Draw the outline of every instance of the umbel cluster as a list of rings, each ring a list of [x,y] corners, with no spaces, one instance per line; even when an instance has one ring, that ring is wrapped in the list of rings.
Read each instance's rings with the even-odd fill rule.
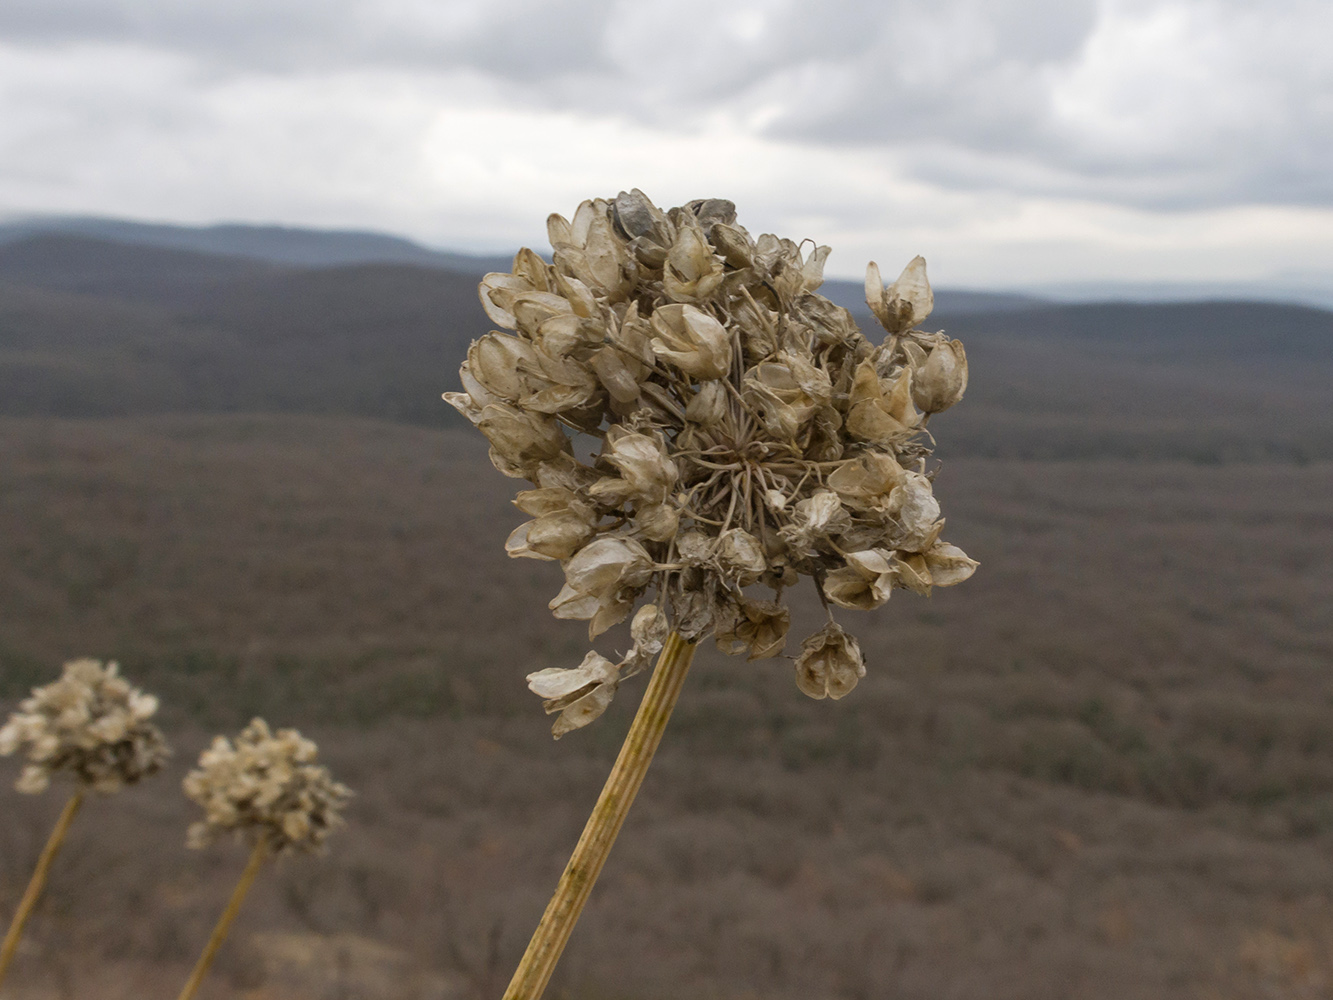
[[[620,680],[645,668],[673,630],[692,643],[711,635],[722,650],[760,660],[784,652],[790,618],[783,591],[809,576],[825,606],[864,610],[882,606],[895,588],[922,594],[966,580],[978,564],[940,537],[944,524],[932,488],[928,418],[958,402],[967,386],[967,361],[961,342],[919,328],[934,306],[923,258],[916,257],[887,289],[874,262],[866,270],[866,302],[887,333],[880,344],[865,338],[849,312],[817,293],[829,249],[767,235],[754,238],[737,223],[733,202],[708,198],[663,212],[639,190],[581,203],[571,220],[555,214],[547,220],[553,264],[524,248],[509,273],[488,273],[478,289],[486,313],[499,328],[473,343],[460,372],[464,390],[444,397],[487,437],[497,470],[532,483],[513,502],[530,517],[506,542],[510,556],[561,561],[567,582],[549,605],[557,618],[588,620],[590,639],[632,615],[632,648],[617,664],[592,651],[577,668],[539,670],[528,682],[558,716],[555,736],[588,723],[605,711]],[[803,642],[795,661],[797,684],[810,697],[843,697],[866,672],[858,643],[833,620]]]
[[[35,689],[0,729],[0,757],[20,752],[27,762],[15,787],[30,795],[44,791],[57,776],[69,780],[74,788],[41,854],[30,881],[0,945],[0,983],[17,954],[22,932],[39,898],[55,858],[88,791],[112,794],[160,771],[171,752],[160,730],[149,721],[159,707],[158,699],[128,684],[114,662],[82,659],[67,662],[59,680]],[[252,857],[180,997],[189,1000],[196,994],[249,888],[267,859],[291,851],[321,851],[330,830],[342,824],[339,814],[351,793],[316,762],[317,746],[290,728],[272,732],[262,719],[255,719],[233,742],[218,736],[183,782],[186,795],[204,808],[204,818],[190,826],[187,845],[202,848],[226,832],[248,842]]]

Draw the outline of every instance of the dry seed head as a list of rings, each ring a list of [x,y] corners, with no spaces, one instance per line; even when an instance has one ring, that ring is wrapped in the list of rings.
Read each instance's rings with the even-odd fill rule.
[[[262,719],[255,718],[232,742],[220,735],[200,756],[198,766],[182,782],[186,795],[205,809],[205,818],[189,827],[187,843],[196,849],[205,846],[225,832],[234,832],[252,846],[265,842],[273,853],[295,850],[311,852],[321,849],[329,832],[342,823],[339,813],[351,795],[350,789],[332,780],[327,768],[315,763],[318,747],[293,729],[283,729],[273,733]]]
[[[23,793],[39,793],[47,788],[53,775],[64,773],[99,792],[110,793],[159,771],[171,751],[160,731],[147,720],[157,711],[158,699],[130,686],[118,673],[118,664],[82,658],[66,663],[60,680],[34,690],[0,730],[0,755],[8,755],[22,749],[28,762],[15,785]]]
[[[590,639],[627,618],[647,593],[655,596],[634,616],[631,651],[617,663],[593,652],[577,668],[539,670],[528,681],[558,718],[555,735],[583,726],[605,711],[621,679],[646,667],[671,629],[692,642],[711,634],[725,651],[758,659],[782,653],[790,618],[782,593],[804,576],[812,578],[825,605],[872,610],[899,588],[922,594],[966,580],[978,564],[939,537],[943,523],[934,493],[928,418],[960,401],[967,387],[967,359],[960,342],[918,328],[934,307],[925,261],[917,256],[887,288],[874,262],[866,270],[866,302],[888,334],[880,344],[869,342],[846,311],[817,293],[829,251],[767,234],[754,238],[737,222],[732,202],[706,198],[664,212],[637,190],[581,203],[571,219],[548,218],[553,264],[523,249],[509,274],[488,274],[478,288],[483,307],[499,330],[474,343],[460,372],[464,390],[444,397],[491,440],[493,462],[502,473],[535,483],[514,502],[533,519],[515,529],[506,546],[511,556],[561,561],[567,583],[549,604],[556,617],[589,621]],[[812,697],[842,697],[864,673],[859,645],[831,620],[805,643],[795,662],[799,688]],[[585,462],[574,455],[575,433],[601,438],[600,451]],[[756,584],[772,588],[771,600],[745,591]]]

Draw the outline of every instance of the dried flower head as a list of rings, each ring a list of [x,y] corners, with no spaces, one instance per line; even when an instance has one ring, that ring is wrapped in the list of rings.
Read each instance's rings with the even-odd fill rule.
[[[236,832],[252,846],[265,842],[273,853],[290,850],[315,851],[322,846],[330,830],[342,823],[338,814],[352,794],[349,789],[333,780],[326,768],[315,763],[317,745],[290,728],[272,733],[264,720],[256,718],[232,742],[220,735],[200,756],[198,768],[189,773],[182,784],[187,795],[205,809],[205,818],[189,827],[187,843],[196,849],[207,845],[223,832]]]
[[[919,328],[934,306],[923,258],[916,257],[887,289],[874,262],[867,267],[867,304],[888,333],[881,344],[867,341],[848,312],[817,293],[829,251],[765,234],[754,240],[737,222],[733,203],[709,198],[663,212],[638,190],[583,202],[570,220],[553,214],[548,221],[554,264],[524,249],[508,274],[487,274],[479,288],[483,309],[500,328],[474,343],[460,372],[464,390],[444,397],[487,436],[497,470],[534,483],[514,503],[533,518],[515,529],[506,546],[511,556],[561,561],[567,582],[549,605],[557,617],[590,621],[590,639],[628,617],[647,592],[656,595],[635,620],[632,650],[617,664],[593,652],[575,669],[538,671],[528,681],[558,718],[556,736],[600,716],[622,678],[641,669],[672,628],[691,642],[712,634],[722,649],[759,659],[783,652],[790,617],[781,595],[802,576],[812,577],[822,601],[853,609],[878,608],[896,588],[922,593],[966,580],[977,564],[939,538],[943,523],[931,486],[929,416],[956,404],[967,387],[967,360],[960,342]],[[865,673],[858,644],[831,621],[806,642],[796,664],[798,686],[811,697],[842,697]],[[599,437],[600,450],[585,463],[574,454],[573,435]],[[744,593],[756,582],[773,589],[771,601]]]
[[[22,748],[28,761],[15,787],[23,793],[40,793],[47,788],[53,775],[63,772],[99,792],[112,793],[158,771],[171,752],[159,729],[147,721],[158,709],[158,699],[133,687],[118,674],[118,664],[90,659],[79,659],[66,663],[60,680],[34,690],[0,730],[0,755],[9,755]]]

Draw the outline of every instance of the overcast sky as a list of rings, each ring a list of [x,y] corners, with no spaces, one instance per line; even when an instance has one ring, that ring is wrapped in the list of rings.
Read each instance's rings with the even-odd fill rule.
[[[1333,284],[1333,2],[1321,0],[718,0],[541,2],[520,0],[0,0],[0,213],[67,212],[186,222],[232,220],[388,230],[447,248],[488,252],[544,242],[545,215],[637,185],[664,206],[707,195],[733,198],[747,228],[832,244],[831,273],[856,277],[872,256],[888,269],[924,252],[937,283],[990,288],[1069,280],[1250,280],[1280,273]]]

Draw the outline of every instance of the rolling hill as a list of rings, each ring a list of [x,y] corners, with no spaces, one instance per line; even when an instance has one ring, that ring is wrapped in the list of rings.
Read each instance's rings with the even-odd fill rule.
[[[197,412],[335,413],[449,427],[456,418],[438,399],[452,384],[468,343],[489,328],[475,298],[476,275],[414,264],[382,263],[300,268],[239,258],[65,236],[32,236],[0,247],[0,414],[94,417]],[[1333,367],[1333,313],[1298,306],[1246,303],[1036,305],[1003,299],[987,312],[974,311],[980,300],[962,300],[953,313],[944,295],[931,322],[964,339],[974,364],[968,405],[942,416],[956,453],[1001,457],[1163,457],[1210,461],[1265,457],[1305,460],[1333,455],[1330,378]],[[860,307],[863,329],[875,329]]]

